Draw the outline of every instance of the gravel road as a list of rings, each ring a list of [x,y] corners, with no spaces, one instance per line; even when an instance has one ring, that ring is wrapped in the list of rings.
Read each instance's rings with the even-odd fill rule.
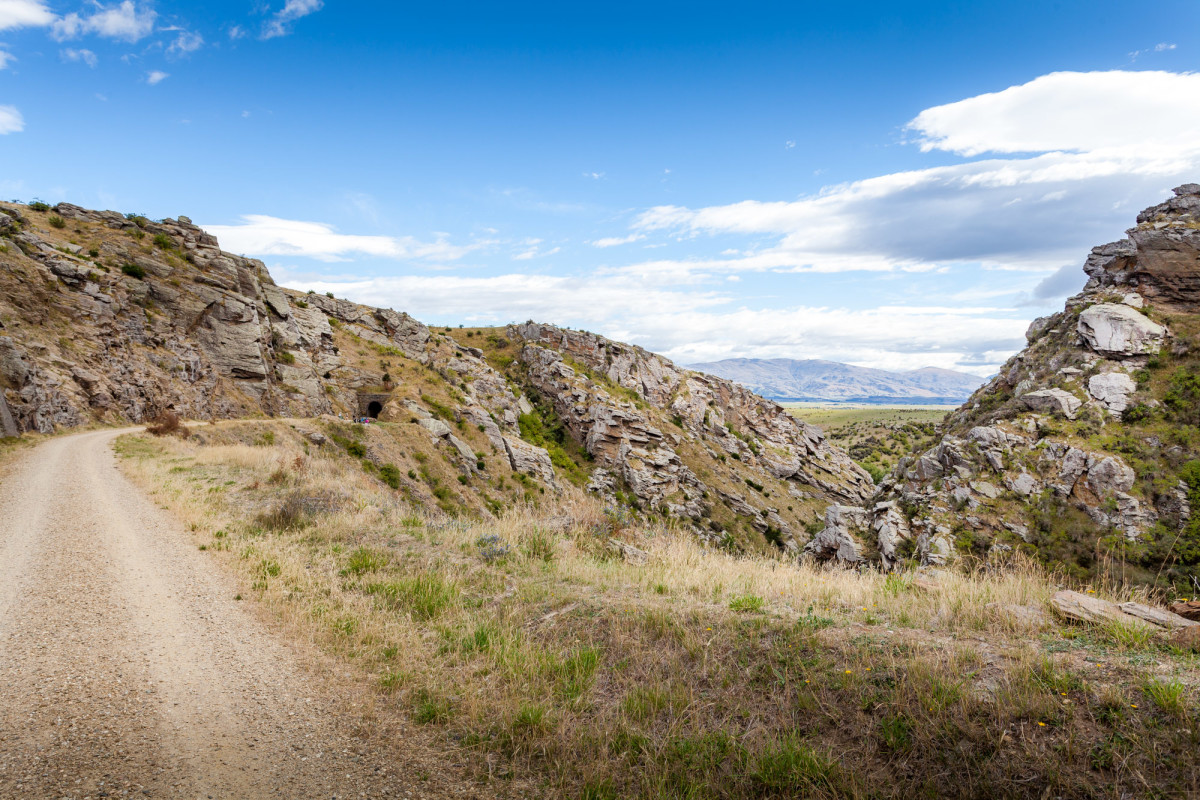
[[[236,586],[193,543],[188,533],[130,484],[118,471],[110,444],[121,431],[104,431],[51,439],[25,454],[0,477],[0,798],[160,797],[165,798],[329,798],[407,796],[408,781],[391,771],[388,758],[354,735],[353,713],[321,690],[296,654],[236,598]]]

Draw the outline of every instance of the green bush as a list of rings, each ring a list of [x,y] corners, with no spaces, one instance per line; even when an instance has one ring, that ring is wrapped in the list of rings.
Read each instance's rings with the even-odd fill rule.
[[[173,239],[168,235],[164,233],[158,233],[154,235],[153,240],[154,245],[162,249],[167,250],[173,249],[175,246]]]
[[[396,465],[390,463],[382,465],[379,469],[379,474],[381,479],[389,486],[394,489],[399,489],[401,476],[399,469]]]
[[[28,208],[34,211],[44,212],[49,210],[51,206],[43,201],[35,200],[28,204]]]
[[[61,229],[65,227],[65,220],[60,216],[56,215],[52,215],[47,219],[50,226],[57,229]]]
[[[144,269],[139,265],[131,263],[122,265],[121,270],[124,274],[140,280],[144,279],[146,274]]]
[[[1194,368],[1180,367],[1169,378],[1167,389],[1163,397],[1163,403],[1169,410],[1174,421],[1193,425],[1200,424],[1200,376]]]

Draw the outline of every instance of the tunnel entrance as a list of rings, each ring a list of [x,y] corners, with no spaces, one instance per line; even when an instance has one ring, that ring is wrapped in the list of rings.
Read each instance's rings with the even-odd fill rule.
[[[391,397],[391,393],[365,392],[358,392],[356,414],[359,419],[366,418],[377,420],[383,412],[386,404]]]

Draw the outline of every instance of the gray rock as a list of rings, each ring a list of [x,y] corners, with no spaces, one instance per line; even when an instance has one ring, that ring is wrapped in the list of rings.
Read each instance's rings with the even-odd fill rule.
[[[1200,622],[1193,621],[1167,610],[1157,608],[1134,602],[1120,603],[1119,608],[1126,613],[1144,620],[1163,628],[1174,629],[1192,627],[1200,627]]]
[[[1136,476],[1134,470],[1117,456],[1110,456],[1102,458],[1091,456],[1087,470],[1087,479],[1090,486],[1098,495],[1105,496],[1113,495],[1119,492],[1128,492],[1133,486]]]
[[[971,482],[970,486],[975,492],[989,499],[994,499],[1000,496],[1001,490],[992,484],[984,481]]]
[[[1050,602],[1052,609],[1068,620],[1093,624],[1111,622],[1118,622],[1132,627],[1145,629],[1153,627],[1150,623],[1140,618],[1124,612],[1117,604],[1074,591],[1065,590],[1055,593]]]
[[[876,504],[872,511],[872,528],[876,537],[884,569],[892,569],[899,561],[897,550],[902,542],[912,540],[913,534],[908,520],[894,500]]]
[[[1090,378],[1088,384],[1088,390],[1092,397],[1102,404],[1112,415],[1120,415],[1128,406],[1129,395],[1136,391],[1137,385],[1128,374],[1121,372],[1111,372],[1094,375]]]
[[[1057,413],[1069,419],[1074,419],[1076,410],[1082,405],[1082,401],[1070,393],[1058,388],[1050,388],[1027,393],[1023,395],[1020,399],[1030,410],[1041,413]]]
[[[862,508],[835,504],[827,507],[825,514],[825,527],[804,546],[802,553],[819,561],[835,560],[847,564],[854,564],[862,560],[856,536],[861,536],[869,525],[869,512]]]
[[[418,425],[426,430],[435,438],[445,438],[450,437],[452,432],[448,425],[442,421],[431,417],[418,419]]]
[[[553,466],[548,452],[543,448],[537,447],[512,436],[503,436],[503,442],[512,469],[516,472],[535,476],[552,486],[556,485],[554,475]]]
[[[1040,491],[1040,485],[1034,477],[1026,472],[1022,472],[1007,481],[1008,488],[1015,493],[1026,497],[1030,497]]]
[[[1161,348],[1167,332],[1165,328],[1154,322],[1138,311],[1126,305],[1104,303],[1089,307],[1080,314],[1077,328],[1080,335],[1094,351],[1106,356],[1118,358],[1155,353]]]

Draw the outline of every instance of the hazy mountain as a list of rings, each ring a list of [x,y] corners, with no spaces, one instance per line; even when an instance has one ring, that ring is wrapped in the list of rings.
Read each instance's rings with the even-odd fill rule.
[[[755,392],[771,399],[879,403],[889,402],[920,403],[961,403],[986,380],[975,375],[931,367],[902,372],[860,367],[826,360],[762,359],[739,358],[691,365],[691,368],[735,381]]]

